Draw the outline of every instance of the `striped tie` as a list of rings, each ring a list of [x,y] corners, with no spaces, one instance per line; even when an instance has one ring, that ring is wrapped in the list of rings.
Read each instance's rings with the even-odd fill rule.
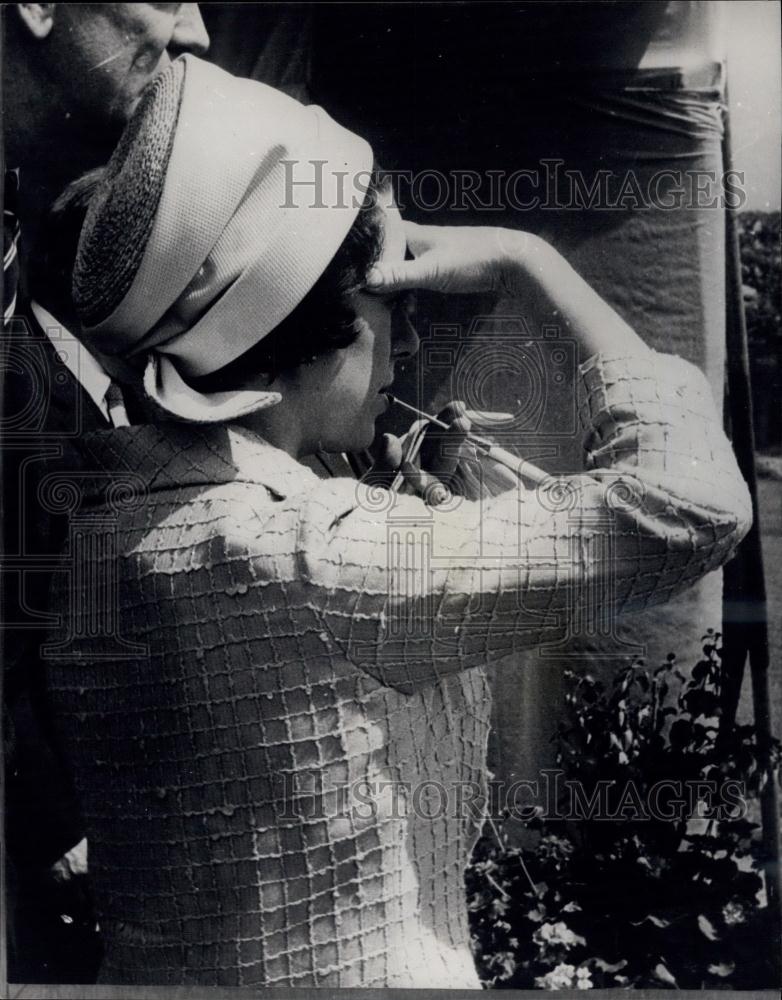
[[[129,422],[125,407],[124,397],[120,385],[114,381],[112,381],[105,393],[105,399],[108,412],[109,422],[115,427],[129,426]]]
[[[4,232],[3,293],[3,321],[5,326],[13,315],[15,310],[19,271],[18,246],[20,234],[20,226],[17,214],[19,177],[17,170],[6,170],[5,175],[3,212]]]

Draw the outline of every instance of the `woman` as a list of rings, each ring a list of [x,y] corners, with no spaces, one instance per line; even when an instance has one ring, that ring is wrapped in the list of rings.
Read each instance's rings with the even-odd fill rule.
[[[49,690],[81,795],[90,837],[90,860],[106,949],[102,982],[222,985],[479,987],[470,948],[462,875],[482,822],[473,804],[485,792],[489,697],[484,667],[516,648],[558,639],[598,583],[622,612],[666,600],[729,558],[751,521],[749,499],[700,373],[680,359],[655,355],[541,240],[508,231],[406,226],[375,185],[365,192],[373,161],[368,146],[320,113],[187,56],[161,76],[138,109],[89,208],[73,280],[87,345],[144,366],[151,420],[86,437],[83,487],[90,570],[113,567],[113,546],[96,544],[109,519],[118,557],[117,629],[100,629],[80,567],[54,594],[70,633],[50,650]],[[320,480],[301,463],[316,450],[347,451],[368,446],[397,362],[417,350],[415,334],[392,321],[393,294],[408,286],[546,296],[581,348],[578,384],[586,474],[443,506],[343,479]],[[401,561],[390,527],[397,519],[426,530],[434,548],[427,573]],[[596,524],[611,525],[614,548],[610,582],[587,549]],[[321,164],[308,188],[289,166]],[[345,196],[344,179],[363,178],[360,198]]]

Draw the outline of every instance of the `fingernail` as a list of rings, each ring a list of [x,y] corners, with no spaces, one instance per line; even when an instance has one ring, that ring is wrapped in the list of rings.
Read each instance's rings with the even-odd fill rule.
[[[430,492],[430,501],[431,505],[440,505],[446,501],[448,494],[445,488],[441,485],[435,485]]]

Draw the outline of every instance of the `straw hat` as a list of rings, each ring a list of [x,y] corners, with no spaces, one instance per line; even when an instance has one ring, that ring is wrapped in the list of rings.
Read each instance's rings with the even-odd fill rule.
[[[192,420],[222,420],[278,401],[277,393],[238,392],[203,395],[190,388],[182,377],[208,374],[231,362],[268,334],[298,305],[326,268],[350,229],[366,194],[373,162],[372,150],[364,140],[338,125],[321,108],[306,106],[261,83],[238,78],[192,55],[175,60],[152,84],[127,126],[88,211],[80,239],[73,280],[74,299],[83,327],[82,340],[98,354],[128,359],[143,353],[150,357],[144,381],[148,392],[167,410]]]

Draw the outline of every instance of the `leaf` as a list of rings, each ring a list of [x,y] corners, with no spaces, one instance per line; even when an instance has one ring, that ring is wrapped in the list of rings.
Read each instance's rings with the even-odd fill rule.
[[[694,718],[702,715],[708,718],[714,717],[720,707],[719,699],[715,693],[699,689],[693,689],[683,696],[681,700],[685,708]]]
[[[724,978],[731,975],[735,970],[735,962],[723,962],[718,964],[713,964],[708,966],[708,972],[719,977]]]
[[[658,963],[653,970],[653,976],[661,982],[678,989],[678,984],[674,977],[663,963]]]
[[[594,961],[595,966],[602,971],[608,973],[618,972],[619,971],[627,966],[627,960],[621,960],[615,964],[607,963],[604,959],[597,957]]]
[[[691,724],[687,721],[680,719],[672,724],[669,734],[669,740],[673,748],[681,748],[689,742],[691,731]]]
[[[670,925],[670,921],[652,914],[648,914],[640,921],[631,921],[632,926],[639,926],[648,921],[661,929]]]
[[[719,936],[714,926],[708,918],[704,915],[700,914],[697,919],[698,925],[701,931],[709,940],[714,941],[718,940]]]

